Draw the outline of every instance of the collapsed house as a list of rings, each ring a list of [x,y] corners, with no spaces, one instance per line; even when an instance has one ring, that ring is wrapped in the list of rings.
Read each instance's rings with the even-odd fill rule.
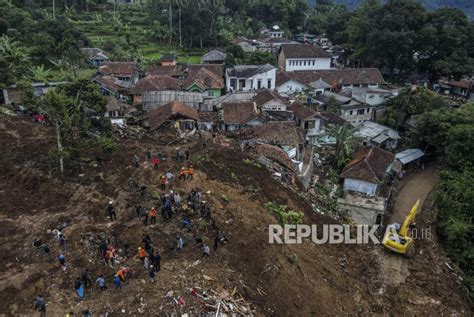
[[[366,147],[358,149],[354,154],[353,158],[344,168],[340,175],[343,180],[343,197],[338,199],[338,207],[341,211],[345,211],[357,224],[363,224],[372,225],[381,223],[388,204],[390,193],[390,179],[391,165],[394,158],[393,154],[377,147]]]
[[[400,138],[399,133],[395,130],[383,125],[370,121],[366,121],[358,126],[358,131],[355,132],[354,135],[360,138],[364,146],[376,146],[385,149],[389,150],[393,150],[397,147],[398,141]]]
[[[177,101],[172,101],[148,112],[145,119],[142,123],[143,126],[148,128],[151,132],[171,125],[181,132],[197,130],[197,123],[199,120],[199,116],[197,111]]]
[[[250,126],[239,131],[235,134],[236,138],[242,142],[242,147],[249,150],[257,156],[259,161],[272,171],[277,172],[282,175],[291,175],[296,176],[303,188],[308,188],[310,183],[313,170],[313,152],[312,147],[305,147],[305,142],[303,136],[302,130],[291,121],[285,122],[270,122],[264,125]]]

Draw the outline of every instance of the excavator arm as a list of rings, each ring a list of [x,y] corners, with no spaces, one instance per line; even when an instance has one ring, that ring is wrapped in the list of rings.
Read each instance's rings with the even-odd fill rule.
[[[419,210],[420,206],[420,200],[418,199],[411,209],[409,213],[405,219],[400,229],[399,234],[400,236],[405,237],[408,235],[408,229],[410,226],[415,220],[415,218]]]

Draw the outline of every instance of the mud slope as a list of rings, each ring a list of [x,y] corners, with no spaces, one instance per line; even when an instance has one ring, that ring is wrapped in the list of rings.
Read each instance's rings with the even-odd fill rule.
[[[209,292],[226,290],[248,303],[256,316],[301,316],[392,315],[471,315],[458,276],[448,269],[435,241],[420,241],[417,255],[411,261],[384,252],[380,246],[317,246],[310,243],[282,246],[268,244],[267,227],[277,221],[262,205],[269,200],[287,204],[292,208],[305,211],[305,223],[329,223],[335,221],[310,212],[311,208],[293,193],[272,180],[268,172],[262,168],[245,163],[243,154],[238,150],[209,143],[207,149],[201,149],[198,138],[190,143],[158,148],[154,139],[120,140],[118,154],[101,168],[88,163],[63,178],[59,177],[48,157],[48,151],[54,144],[52,132],[22,119],[0,116],[0,250],[2,254],[0,262],[0,313],[8,316],[33,315],[32,303],[37,293],[45,295],[49,316],[62,316],[72,309],[76,314],[89,307],[97,316],[107,313],[111,316],[130,315],[179,315],[187,313],[193,316],[212,311],[191,295],[189,288],[198,287]],[[168,222],[159,217],[156,227],[144,226],[134,215],[133,206],[138,202],[147,207],[160,207],[160,201],[153,198],[159,187],[159,176],[168,169],[177,175],[180,165],[171,159],[177,146],[191,149],[191,160],[197,168],[193,181],[175,182],[174,191],[184,194],[197,187],[204,193],[204,198],[212,208],[214,220],[230,241],[205,259],[193,241],[193,233],[183,229],[180,223],[182,215],[176,215]],[[133,253],[141,243],[142,233],[148,233],[162,257],[162,269],[155,284],[150,282],[145,271],[133,256],[124,258],[123,241],[129,239]],[[104,264],[93,241],[101,233],[105,234],[117,248],[120,262],[131,267],[136,273],[123,286],[121,291],[114,290],[111,281],[115,269]],[[82,301],[75,295],[73,287],[75,279],[86,266],[94,277],[104,273],[110,290],[88,292]],[[134,152],[143,155],[148,146],[168,158],[162,162],[158,172],[143,166],[137,169],[129,165]],[[59,247],[53,236],[46,231],[64,225],[68,244],[65,253],[69,265],[66,273],[59,270],[56,258],[59,253]],[[212,247],[212,229],[195,215],[190,214],[193,229]],[[130,176],[136,184],[146,184],[151,195],[142,198],[135,192],[136,186],[130,193],[127,182]],[[109,199],[116,201],[118,220],[110,223],[105,214],[105,207]],[[51,259],[38,251],[32,244],[33,239],[41,239],[51,246]],[[176,234],[182,235],[187,245],[179,252],[174,249]],[[185,305],[178,305],[164,296],[171,290],[174,297],[182,296]],[[387,269],[384,263],[394,263],[385,257],[395,258],[399,269],[396,273]],[[427,216],[424,220],[427,226],[430,220]]]

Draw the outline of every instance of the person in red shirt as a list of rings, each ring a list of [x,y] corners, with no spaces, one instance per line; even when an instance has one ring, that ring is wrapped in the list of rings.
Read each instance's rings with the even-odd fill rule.
[[[149,211],[150,220],[150,224],[156,224],[157,211],[156,211],[153,206],[153,208]]]
[[[158,157],[154,157],[153,160],[153,164],[154,170],[157,170],[158,168],[159,161]]]

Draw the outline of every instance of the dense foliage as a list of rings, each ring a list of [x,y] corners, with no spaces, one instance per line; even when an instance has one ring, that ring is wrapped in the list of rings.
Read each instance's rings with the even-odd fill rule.
[[[474,293],[474,232],[474,192],[472,182],[474,175],[474,104],[470,103],[459,109],[443,108],[426,112],[417,119],[414,131],[412,131],[416,144],[437,155],[441,163],[440,181],[435,194],[435,206],[437,211],[438,231],[448,254],[465,272],[468,278],[468,285],[473,295]]]

